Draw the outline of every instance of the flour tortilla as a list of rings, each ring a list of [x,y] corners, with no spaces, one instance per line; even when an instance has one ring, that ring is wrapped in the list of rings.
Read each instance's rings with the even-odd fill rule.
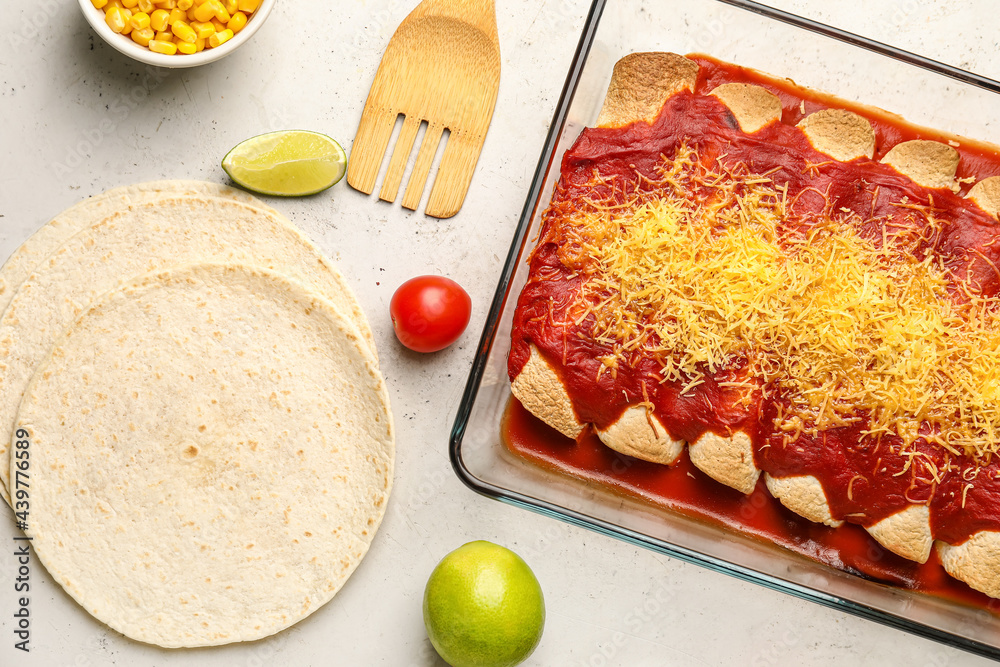
[[[818,151],[826,154],[839,161],[847,162],[863,157],[872,158],[876,147],[876,136],[870,121],[856,113],[842,109],[831,108],[814,112],[800,121],[797,126],[803,131],[812,146]]]
[[[355,322],[374,355],[374,346],[366,320],[344,279],[319,250],[286,220],[257,207],[218,198],[178,197],[131,206],[77,233],[37,267],[35,273],[21,285],[0,321],[0,432],[0,475],[6,487],[8,481],[9,437],[20,398],[35,367],[61,332],[98,296],[143,273],[192,262],[221,261],[258,265],[285,273],[319,292]],[[8,488],[0,490],[9,503]]]
[[[597,127],[611,128],[624,127],[638,121],[653,123],[670,97],[683,90],[694,91],[699,67],[696,62],[677,54],[652,52],[627,54],[615,64],[610,84],[600,113],[596,123]]]
[[[782,107],[780,97],[760,86],[741,83],[726,83],[715,87],[710,94],[720,100],[731,112],[743,132],[751,134],[756,132],[772,123],[781,121]]]
[[[944,569],[952,576],[966,583],[972,588],[995,598],[1000,598],[1000,531],[984,530],[978,532],[962,543],[955,545],[951,545],[941,541],[936,542],[937,553]]]
[[[274,272],[237,265],[195,265],[144,276],[103,296],[68,329],[36,371],[17,416],[17,426],[30,434],[31,515],[27,532],[36,553],[54,579],[91,614],[130,638],[167,647],[213,645],[264,638],[304,618],[333,597],[363,558],[383,516],[391,485],[394,454],[393,426],[384,384],[371,354],[353,323],[315,292]]]
[[[955,178],[961,155],[951,146],[940,142],[927,140],[912,140],[898,143],[890,149],[882,159],[882,162],[889,165],[918,184],[930,188],[947,188],[957,192],[959,188]]]
[[[1000,221],[1000,176],[993,176],[985,178],[974,185],[968,192],[968,198],[975,202],[985,211]]]
[[[577,417],[567,390],[554,367],[541,355],[536,346],[531,344],[529,358],[520,372],[513,380],[511,386],[512,394],[534,415],[567,437],[575,439],[581,434],[585,426]]]
[[[221,197],[255,205],[273,213],[277,213],[246,192],[227,186],[210,182],[191,180],[161,180],[119,187],[88,198],[65,210],[40,228],[7,258],[0,270],[0,313],[6,308],[18,286],[31,275],[32,270],[44,259],[75,234],[110,215],[131,205],[153,201],[165,196],[192,195]]]

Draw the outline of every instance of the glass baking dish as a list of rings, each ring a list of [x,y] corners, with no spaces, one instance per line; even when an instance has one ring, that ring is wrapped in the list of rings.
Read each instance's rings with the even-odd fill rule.
[[[540,468],[510,453],[500,440],[501,423],[510,394],[506,365],[514,306],[528,275],[526,259],[559,174],[560,158],[585,127],[594,123],[603,102],[614,63],[629,52],[650,51],[696,52],[793,79],[796,83],[898,113],[914,123],[1000,145],[1000,126],[991,112],[1000,102],[997,81],[752,2],[740,0],[593,0],[501,277],[451,435],[450,457],[461,480],[479,493],[637,544],[730,575],[993,658],[1000,658],[1000,619],[991,612],[946,599],[877,583],[827,566],[740,533],[660,508],[602,485]]]

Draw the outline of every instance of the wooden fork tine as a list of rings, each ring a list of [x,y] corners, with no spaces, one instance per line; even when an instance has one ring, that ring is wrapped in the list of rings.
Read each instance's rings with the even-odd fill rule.
[[[443,132],[443,125],[439,123],[431,123],[425,132],[415,165],[405,191],[402,206],[410,210],[416,210],[425,188],[427,178]]]
[[[425,212],[427,215],[438,218],[447,218],[456,214],[462,206],[470,185],[474,171],[485,137],[485,133],[470,138],[467,133],[451,132],[430,196]]]
[[[417,116],[407,115],[395,145],[393,153],[379,197],[382,200],[391,202],[395,200],[409,156],[411,152],[421,121]]]
[[[347,176],[348,183],[354,188],[367,194],[372,194],[384,155],[398,116],[394,111],[379,112],[366,108],[363,113],[357,134],[351,150]]]

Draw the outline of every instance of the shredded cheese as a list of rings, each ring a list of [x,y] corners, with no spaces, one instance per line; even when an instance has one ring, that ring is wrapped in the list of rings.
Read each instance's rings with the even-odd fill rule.
[[[560,259],[585,281],[567,315],[610,352],[603,367],[613,369],[611,358],[634,368],[637,355],[652,356],[661,368],[660,379],[693,391],[707,376],[741,363],[750,364],[752,389],[780,395],[789,405],[775,423],[793,441],[804,431],[812,433],[868,419],[867,435],[894,433],[909,445],[920,437],[953,453],[971,454],[980,459],[997,452],[1000,435],[1000,319],[994,298],[976,294],[935,257],[918,251],[941,232],[932,204],[897,201],[892,218],[874,226],[850,209],[799,207],[802,196],[827,198],[827,194],[811,188],[792,197],[768,177],[749,173],[742,164],[715,161],[709,169],[690,148],[682,147],[673,158],[664,158],[656,178],[644,177],[634,191],[625,193],[595,177],[595,190],[606,194],[551,213],[562,217]],[[879,238],[867,238],[863,229],[881,228]]]

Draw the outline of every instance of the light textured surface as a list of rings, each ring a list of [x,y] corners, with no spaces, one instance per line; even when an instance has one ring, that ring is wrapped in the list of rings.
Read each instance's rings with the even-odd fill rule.
[[[213,645],[264,638],[315,611],[338,591],[365,554],[384,513],[392,480],[393,430],[384,384],[371,354],[354,325],[317,294],[277,274],[238,265],[196,265],[145,277],[103,296],[68,329],[36,371],[20,409],[15,427],[30,439],[32,512],[27,536],[51,575],[90,613],[131,638],[168,647]]]
[[[359,330],[369,334],[366,320],[339,272],[315,246],[287,221],[263,209],[226,199],[199,197],[175,197],[131,205],[76,234],[35,267],[35,273],[17,289],[0,323],[0,430],[10,434],[17,407],[32,372],[60,334],[95,298],[116,286],[146,272],[185,263],[205,261],[233,261],[262,266],[286,273],[316,289],[356,322]],[[0,444],[0,472],[6,485],[9,478],[4,471],[3,456],[10,453]]]
[[[424,635],[420,606],[425,580],[442,555],[468,541],[487,538],[516,550],[534,569],[543,587],[548,611],[545,633],[529,667],[638,667],[907,665],[945,667],[994,664],[985,659],[476,495],[455,478],[447,458],[446,444],[487,310],[589,4],[581,0],[510,0],[497,5],[503,71],[496,111],[467,200],[459,214],[443,223],[364,196],[341,183],[326,193],[302,200],[268,200],[335,258],[371,319],[397,422],[397,473],[386,519],[365,560],[335,599],[304,621],[264,642],[173,653],[132,643],[92,619],[51,582],[36,560],[32,564],[32,653],[13,649],[12,614],[16,611],[12,513],[0,517],[0,665],[281,667],[343,665],[441,667]],[[376,67],[394,28],[413,7],[416,0],[360,0],[325,4],[282,0],[252,43],[218,64],[184,72],[156,72],[128,62],[92,36],[80,15],[22,4],[8,6],[8,35],[0,39],[0,103],[5,111],[0,178],[0,246],[6,254],[52,216],[85,196],[125,183],[162,178],[203,178],[225,182],[218,161],[240,140],[271,129],[304,128],[326,132],[349,149]],[[769,4],[999,78],[995,3],[984,1],[771,0]],[[408,353],[395,343],[388,316],[390,294],[404,280],[423,273],[442,273],[460,281],[473,297],[472,323],[457,345],[431,357]],[[676,50],[712,52],[739,34],[722,10],[718,23],[684,26],[691,40],[672,45]],[[949,100],[931,96],[924,101],[947,111]],[[796,62],[755,64],[772,72]],[[855,80],[871,80],[871,72],[856,71]],[[41,35],[15,43],[11,35]],[[643,49],[666,46],[651,40]]]

